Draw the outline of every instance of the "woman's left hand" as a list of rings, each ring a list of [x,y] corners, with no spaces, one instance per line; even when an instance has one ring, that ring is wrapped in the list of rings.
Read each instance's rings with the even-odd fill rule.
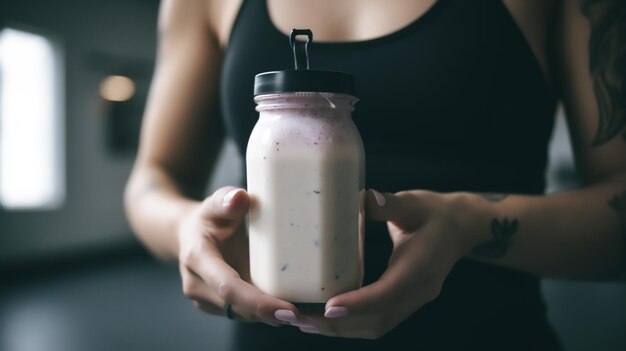
[[[467,202],[463,194],[442,194],[425,191],[405,191],[394,194],[383,194],[370,190],[366,193],[365,206],[366,218],[386,221],[393,245],[393,249],[387,269],[378,281],[359,289],[335,296],[327,302],[324,316],[311,314],[305,315],[296,325],[304,332],[324,334],[323,335],[355,338],[376,339],[381,337],[425,304],[433,300],[437,297],[446,278],[456,261],[470,251],[472,243],[465,236],[467,220],[474,221],[472,217],[467,215]]]

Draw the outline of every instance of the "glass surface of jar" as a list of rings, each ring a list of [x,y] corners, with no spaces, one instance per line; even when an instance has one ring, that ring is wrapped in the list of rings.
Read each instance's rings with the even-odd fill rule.
[[[324,304],[330,297],[361,287],[363,275],[363,218],[361,205],[364,192],[364,178],[365,160],[363,142],[351,115],[357,99],[354,95],[354,84],[352,75],[341,72],[309,70],[307,44],[313,39],[310,30],[295,30],[290,37],[297,69],[262,73],[255,77],[255,99],[259,118],[250,136],[246,152],[247,184],[251,200],[249,215],[250,266],[252,283],[266,293],[296,303]],[[298,34],[306,34],[308,39],[305,43],[294,40]]]

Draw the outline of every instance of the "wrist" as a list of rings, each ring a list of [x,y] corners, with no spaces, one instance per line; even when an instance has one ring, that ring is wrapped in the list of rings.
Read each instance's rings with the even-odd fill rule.
[[[185,233],[193,231],[190,227],[194,225],[193,216],[200,210],[201,202],[185,200],[178,204],[176,211],[173,217],[173,230],[175,238],[175,246],[173,251],[177,259],[180,255],[180,251],[183,245],[181,243],[184,239]]]
[[[453,223],[453,233],[457,236],[456,241],[461,256],[467,255],[476,247],[485,242],[490,240],[489,231],[490,221],[497,216],[497,207],[495,203],[490,201],[486,201],[485,198],[478,194],[466,192],[451,193],[446,195],[447,207],[446,211],[452,216],[451,223]]]

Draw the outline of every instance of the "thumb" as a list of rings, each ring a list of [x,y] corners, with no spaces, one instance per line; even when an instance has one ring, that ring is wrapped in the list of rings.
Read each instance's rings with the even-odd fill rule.
[[[203,219],[210,221],[214,225],[221,227],[228,227],[238,225],[248,211],[249,203],[249,197],[247,192],[243,189],[230,186],[226,186],[219,189],[203,201],[200,208],[200,213]]]
[[[409,207],[405,199],[401,198],[394,194],[390,193],[382,193],[370,188],[366,193],[364,202],[365,214],[368,219],[382,221],[394,221],[401,220],[409,215]]]

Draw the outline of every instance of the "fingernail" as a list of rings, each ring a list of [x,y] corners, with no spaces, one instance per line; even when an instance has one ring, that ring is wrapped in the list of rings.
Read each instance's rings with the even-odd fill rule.
[[[377,204],[381,207],[385,205],[386,201],[386,200],[383,194],[373,189],[370,189],[372,192],[375,198]]]
[[[234,196],[242,189],[233,189],[226,194],[223,199],[223,206],[226,207],[230,205]]]
[[[274,312],[274,317],[279,320],[285,322],[293,323],[298,321],[297,317],[296,316],[292,311],[284,309],[279,309]]]
[[[348,316],[349,313],[347,308],[342,306],[334,306],[327,309],[326,310],[324,316],[327,318],[338,318]]]
[[[305,333],[318,334],[322,333],[321,332],[318,328],[314,327],[300,327],[299,330]]]
[[[291,323],[292,326],[309,328],[314,326],[312,322],[309,317],[303,316],[299,316],[301,317],[297,319],[297,321]]]

